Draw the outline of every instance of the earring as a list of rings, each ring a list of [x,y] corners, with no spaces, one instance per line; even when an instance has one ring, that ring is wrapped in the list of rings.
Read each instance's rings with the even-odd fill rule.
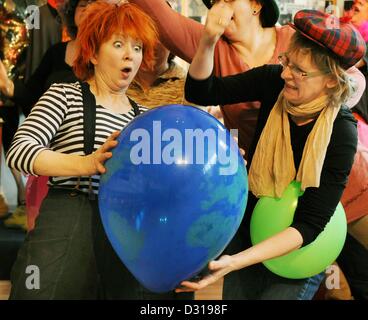
[[[255,9],[253,12],[253,15],[256,15],[258,13]]]

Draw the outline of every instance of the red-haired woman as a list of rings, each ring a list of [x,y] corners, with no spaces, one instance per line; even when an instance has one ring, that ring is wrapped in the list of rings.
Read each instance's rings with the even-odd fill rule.
[[[110,150],[116,146],[119,133],[138,113],[145,110],[126,97],[126,91],[140,67],[150,68],[154,62],[154,49],[157,39],[156,27],[150,17],[133,4],[117,5],[102,1],[97,1],[88,7],[78,32],[80,47],[74,66],[75,75],[84,81],[70,84],[55,84],[43,95],[16,134],[7,157],[8,165],[28,174],[50,176],[50,191],[43,203],[34,230],[29,233],[20,251],[11,275],[12,287],[10,299],[93,299],[98,297],[127,299],[172,298],[177,294],[151,295],[145,291],[125,268],[113,251],[106,237],[99,217],[97,200],[93,200],[98,192],[100,174],[105,172],[104,162],[112,156]],[[83,133],[88,132],[89,121],[84,121],[87,108],[94,107],[93,102],[86,103],[84,92],[95,100],[95,128],[91,128],[95,133],[94,141],[87,134],[85,142]],[[27,279],[30,265],[37,269],[31,285]],[[88,140],[94,152],[89,155],[87,149]]]

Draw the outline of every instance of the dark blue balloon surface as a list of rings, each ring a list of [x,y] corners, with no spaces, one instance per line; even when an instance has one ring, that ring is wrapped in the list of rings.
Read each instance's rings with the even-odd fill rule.
[[[99,193],[99,206],[104,228],[114,249],[122,261],[143,286],[154,292],[166,292],[174,289],[181,281],[191,278],[205,268],[208,262],[218,257],[234,235],[240,224],[246,207],[248,190],[247,175],[243,160],[236,143],[230,143],[231,135],[214,117],[197,108],[179,105],[169,105],[150,110],[134,119],[122,132],[118,139],[119,144],[113,151],[113,157],[106,162],[107,173],[102,175]],[[186,136],[190,132],[206,132],[210,138],[203,144]],[[185,141],[193,141],[187,145]]]

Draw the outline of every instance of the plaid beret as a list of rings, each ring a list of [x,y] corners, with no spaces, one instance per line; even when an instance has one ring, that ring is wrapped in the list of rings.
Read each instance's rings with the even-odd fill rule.
[[[294,24],[288,24],[298,31],[304,36],[325,48],[334,55],[344,69],[347,69],[355,65],[360,59],[364,57],[366,50],[366,45],[364,40],[358,30],[350,23],[340,21],[336,16],[314,10],[301,10],[294,15]]]

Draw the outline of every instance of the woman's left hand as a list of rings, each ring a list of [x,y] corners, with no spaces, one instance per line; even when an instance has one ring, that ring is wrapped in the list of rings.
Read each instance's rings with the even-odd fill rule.
[[[216,282],[230,272],[235,270],[233,261],[233,257],[228,255],[224,255],[219,258],[220,259],[215,261],[211,261],[208,266],[208,269],[212,272],[197,282],[185,281],[182,282],[180,287],[174,290],[177,292],[190,292],[199,290],[204,288]]]

